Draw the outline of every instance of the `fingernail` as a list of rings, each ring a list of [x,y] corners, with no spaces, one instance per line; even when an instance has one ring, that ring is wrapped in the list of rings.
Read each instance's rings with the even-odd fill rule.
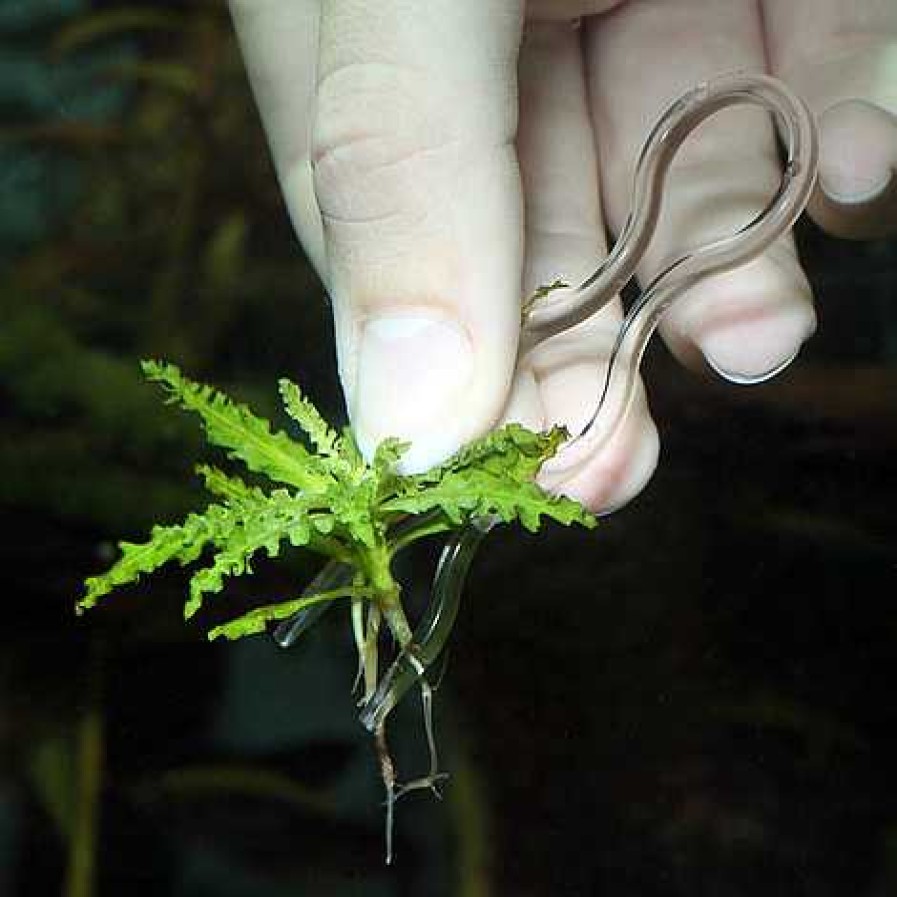
[[[688,316],[681,326],[682,333],[691,338],[711,368],[727,380],[744,384],[759,383],[777,374],[795,358],[804,342],[814,333],[816,322],[810,286],[793,252],[774,244],[761,256],[739,269],[713,278],[695,287],[689,295]]]
[[[887,191],[893,177],[895,120],[889,113],[873,104],[857,100],[839,102],[823,112],[819,119],[820,150],[819,183],[826,196],[837,202],[845,205],[869,203]]]
[[[412,444],[400,463],[403,471],[409,473],[424,470],[442,461],[459,447],[464,419],[464,399],[473,379],[474,365],[473,347],[467,330],[455,321],[434,315],[428,311],[410,310],[377,315],[364,321],[359,347],[357,374],[351,402],[352,417],[359,446],[366,457],[370,457],[384,438],[395,437]]]
[[[852,205],[869,203],[884,193],[891,183],[892,175],[890,171],[883,173],[834,170],[828,172],[820,170],[819,177],[820,187],[829,198],[841,204]]]
[[[786,310],[771,312],[751,320],[743,320],[731,325],[710,329],[702,335],[698,343],[709,366],[721,376],[734,383],[751,384],[763,382],[778,374],[794,360],[803,344],[815,329],[815,318],[811,306],[800,304]]]
[[[584,439],[576,465],[566,470],[547,470],[544,465],[538,479],[543,488],[576,499],[598,514],[603,516],[614,512],[627,503],[644,488],[656,468],[659,454],[659,440],[657,430],[649,416],[644,396],[640,394],[632,414],[607,443],[588,451],[588,442]],[[561,455],[567,450],[562,448]]]
[[[653,423],[649,421],[643,427],[635,448],[630,456],[628,467],[628,474],[625,479],[607,492],[600,501],[594,502],[596,516],[608,516],[618,511],[644,490],[657,468],[660,451],[659,433]]]

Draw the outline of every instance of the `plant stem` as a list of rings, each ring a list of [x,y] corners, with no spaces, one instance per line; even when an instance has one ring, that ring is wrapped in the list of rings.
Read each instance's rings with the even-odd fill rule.
[[[368,611],[366,630],[363,645],[363,652],[360,658],[364,681],[364,700],[368,701],[376,689],[379,673],[378,651],[381,613],[378,605],[371,605]]]
[[[393,595],[383,596],[380,605],[383,615],[393,635],[401,648],[405,648],[412,642],[413,636],[412,630],[401,604],[398,589]]]
[[[413,636],[411,628],[403,609],[400,598],[401,588],[392,575],[391,566],[393,552],[387,542],[383,540],[367,552],[366,564],[375,600],[399,646],[403,648],[411,643]]]
[[[395,769],[385,737],[385,727],[381,723],[375,734],[375,746],[386,796],[385,840],[386,852],[385,859],[386,865],[391,865],[393,857],[393,849],[395,794]]]
[[[393,557],[401,550],[417,540],[455,528],[445,515],[441,513],[429,512],[417,518],[406,518],[393,529],[389,549]]]

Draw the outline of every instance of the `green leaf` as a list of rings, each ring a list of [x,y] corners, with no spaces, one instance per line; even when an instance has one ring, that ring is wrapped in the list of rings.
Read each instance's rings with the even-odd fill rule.
[[[537,531],[544,516],[566,525],[576,523],[591,528],[596,522],[593,516],[580,505],[570,499],[554,497],[543,491],[535,482],[535,477],[543,462],[553,456],[567,437],[567,431],[558,427],[544,433],[536,433],[516,424],[510,424],[467,445],[441,466],[423,474],[404,478],[397,490],[397,495],[381,504],[381,512],[390,513],[421,514],[440,510],[455,526],[474,516],[496,516],[504,522],[520,521],[530,531]]]
[[[239,459],[252,471],[264,474],[277,481],[291,485],[302,490],[324,490],[332,480],[318,459],[299,444],[281,432],[272,432],[269,422],[253,414],[246,406],[237,404],[210,387],[195,383],[184,377],[176,366],[147,360],[141,365],[148,379],[162,383],[168,390],[172,400],[201,417],[209,442],[229,450],[229,457]]]
[[[196,560],[207,544],[231,526],[229,509],[219,505],[211,505],[203,513],[189,515],[183,524],[168,526],[154,526],[149,541],[142,543],[120,542],[121,557],[106,573],[86,579],[86,591],[76,608],[79,613],[96,605],[97,601],[118,587],[138,581],[143,574],[151,573],[171,561],[176,560],[183,565]]]
[[[311,401],[304,396],[296,383],[282,377],[279,381],[279,389],[285,410],[299,425],[308,437],[318,454],[330,457],[337,455],[338,435],[329,425]]]
[[[568,498],[552,496],[543,490],[534,482],[519,481],[512,476],[483,469],[471,468],[446,474],[442,481],[422,491],[391,500],[382,506],[385,511],[398,511],[416,515],[438,510],[444,513],[452,524],[459,525],[473,517],[497,516],[504,523],[518,521],[529,531],[539,531],[543,516],[565,525],[576,523],[589,528],[595,527],[597,521],[582,505]]]
[[[202,478],[207,489],[213,494],[229,502],[236,503],[254,501],[264,494],[256,487],[251,487],[238,477],[229,476],[217,468],[206,465],[197,465],[196,471]]]
[[[366,589],[355,587],[347,587],[287,601],[259,607],[227,623],[214,627],[208,634],[209,641],[221,637],[231,640],[265,631],[269,623],[285,619],[310,606],[343,598],[365,597]]]
[[[564,427],[555,427],[545,432],[534,432],[519,424],[513,423],[489,433],[463,447],[454,455],[432,472],[424,475],[429,481],[442,479],[448,472],[483,466],[493,469],[501,468],[520,482],[527,482],[533,479],[544,462],[555,455],[557,451],[569,435]]]
[[[308,545],[316,535],[307,501],[303,496],[293,496],[285,490],[277,490],[269,496],[260,491],[256,493],[248,492],[237,503],[229,506],[228,525],[219,529],[214,536],[216,552],[212,565],[196,572],[190,580],[189,597],[184,609],[185,617],[190,618],[198,611],[206,594],[221,592],[226,578],[252,572],[251,561],[256,553],[264,549],[271,558],[279,555],[282,542],[287,539],[294,548]]]

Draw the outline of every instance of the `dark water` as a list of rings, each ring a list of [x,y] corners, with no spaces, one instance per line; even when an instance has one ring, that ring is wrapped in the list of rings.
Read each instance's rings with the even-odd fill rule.
[[[173,519],[199,500],[188,473],[201,448],[196,433],[141,384],[136,359],[164,356],[270,410],[274,379],[285,373],[299,380],[333,419],[341,414],[326,304],[288,229],[225,15],[214,5],[184,4],[166,28],[108,32],[53,58],[64,17],[34,2],[4,9],[5,57],[19,65],[1,100],[10,131],[0,143],[4,267],[0,340],[3,608],[0,629],[0,896],[63,893],[79,848],[94,862],[95,893],[146,895],[616,895],[795,895],[869,897],[897,893],[897,632],[894,611],[897,573],[897,243],[844,244],[802,223],[798,244],[817,297],[820,330],[790,370],[773,383],[745,391],[685,373],[658,347],[650,353],[646,376],[664,446],[660,470],[644,494],[593,532],[493,533],[475,564],[437,704],[437,722],[452,777],[441,804],[416,795],[399,806],[396,865],[383,868],[381,799],[373,751],[354,718],[352,649],[345,615],[335,614],[299,648],[285,653],[264,638],[211,647],[180,615],[185,577],[177,572],[130,591],[83,621],[70,612],[84,576],[109,563],[114,539],[139,536],[157,519]],[[295,589],[312,571],[304,562],[259,565],[257,578],[220,598],[238,606]],[[424,763],[417,707],[402,707],[391,740],[403,769]],[[102,75],[102,64],[163,59],[185,66],[148,82]],[[417,584],[431,558],[422,557],[403,572]]]

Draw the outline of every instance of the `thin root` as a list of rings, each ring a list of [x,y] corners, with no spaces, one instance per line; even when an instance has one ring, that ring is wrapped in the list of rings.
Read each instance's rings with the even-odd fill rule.
[[[395,788],[394,800],[398,799],[411,791],[429,789],[437,799],[443,799],[438,784],[447,779],[449,774],[439,771],[438,753],[433,722],[433,697],[434,689],[423,675],[425,671],[423,663],[409,650],[408,657],[418,676],[418,681],[421,693],[424,728],[429,756],[429,769],[427,774],[412,780]]]
[[[386,864],[391,864],[393,855],[395,808],[396,800],[413,791],[428,790],[438,799],[443,799],[439,785],[449,778],[448,773],[439,772],[439,762],[433,722],[433,688],[424,676],[425,666],[412,647],[405,650],[408,661],[415,671],[420,689],[424,728],[429,757],[428,773],[401,785],[396,784],[395,766],[389,751],[385,734],[385,716],[375,730],[375,745],[385,792],[386,816],[385,820]],[[371,662],[376,673],[376,654],[372,662],[370,654],[372,634],[375,638],[379,628],[379,617],[368,616],[367,635],[364,643],[363,668],[366,685],[365,699],[369,698],[368,692],[372,691],[371,682]]]
[[[357,598],[352,600],[351,611],[352,630],[357,654],[357,669],[351,690],[353,694],[357,692],[364,678],[365,658],[364,615],[364,601]],[[362,705],[364,701],[363,695],[358,701],[358,706]]]
[[[438,756],[433,723],[433,689],[424,675],[425,669],[423,665],[413,654],[409,654],[409,658],[419,677],[424,727],[429,756],[429,769],[428,778],[433,779],[438,775]]]
[[[403,784],[396,786],[394,790],[394,801],[396,801],[410,792],[418,790],[429,790],[437,800],[443,800],[443,795],[439,787],[441,782],[448,780],[450,774],[444,772],[433,775],[429,775],[415,779]]]
[[[385,728],[382,724],[376,731],[375,740],[376,750],[382,779],[386,794],[386,809],[385,830],[386,852],[385,861],[387,865],[391,865],[393,856],[394,805],[397,798],[395,783],[395,769],[389,750],[385,735]]]

